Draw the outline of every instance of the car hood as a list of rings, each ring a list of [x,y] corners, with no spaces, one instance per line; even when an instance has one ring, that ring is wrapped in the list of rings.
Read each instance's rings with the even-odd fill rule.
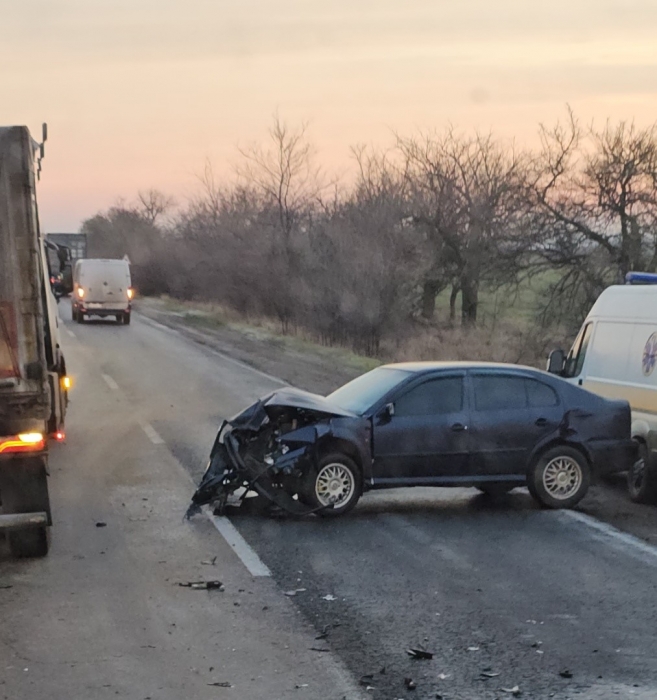
[[[265,396],[227,421],[228,425],[244,430],[257,431],[263,426],[268,419],[270,410],[282,408],[288,408],[311,411],[318,414],[318,419],[325,416],[340,417],[356,417],[356,414],[339,407],[322,396],[294,388],[288,387]]]
[[[325,397],[298,389],[290,387],[275,392],[262,400],[264,407],[287,407],[307,410],[338,417],[355,417],[357,414],[342,408]]]

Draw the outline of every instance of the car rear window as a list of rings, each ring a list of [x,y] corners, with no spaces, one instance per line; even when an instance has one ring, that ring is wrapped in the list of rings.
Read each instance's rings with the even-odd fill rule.
[[[504,410],[547,407],[559,405],[558,394],[553,388],[542,382],[528,378],[513,376],[478,375],[473,377],[476,410],[482,411],[491,410]]]

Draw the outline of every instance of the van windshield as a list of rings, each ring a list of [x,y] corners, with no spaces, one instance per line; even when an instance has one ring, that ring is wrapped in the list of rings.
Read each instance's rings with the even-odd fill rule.
[[[564,368],[563,376],[567,378],[577,377],[581,373],[592,334],[593,324],[589,322],[580,332],[575,340],[566,360]]]

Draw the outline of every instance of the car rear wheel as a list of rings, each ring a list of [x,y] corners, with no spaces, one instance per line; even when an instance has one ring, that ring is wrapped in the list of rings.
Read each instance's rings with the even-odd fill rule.
[[[311,470],[304,479],[303,490],[300,500],[315,509],[319,509],[318,514],[327,517],[335,517],[345,514],[354,508],[361,495],[361,476],[359,468],[351,458],[341,453],[333,453],[325,456],[319,460],[317,467]]]
[[[124,325],[130,325],[131,318],[131,314],[130,312],[123,314],[123,321]]]
[[[570,508],[577,504],[587,493],[590,483],[590,467],[584,455],[576,449],[565,445],[560,445],[552,448],[540,455],[528,476],[528,485],[530,493],[543,505],[550,508]]]
[[[629,495],[632,501],[639,503],[657,503],[657,472],[654,467],[649,458],[650,454],[648,448],[645,444],[641,443],[639,449],[639,458],[632,466],[628,472],[627,478]]]

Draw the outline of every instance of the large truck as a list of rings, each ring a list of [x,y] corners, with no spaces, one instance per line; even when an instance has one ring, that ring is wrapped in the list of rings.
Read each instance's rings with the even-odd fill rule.
[[[0,127],[0,499],[1,505],[0,528],[6,532],[12,554],[21,557],[46,555],[49,545],[48,528],[52,523],[47,474],[48,442],[64,438],[63,428],[70,382],[60,344],[57,304],[51,289],[48,259],[39,226],[36,193],[36,181],[44,146],[35,142],[26,127]],[[47,138],[44,124],[43,142]]]

